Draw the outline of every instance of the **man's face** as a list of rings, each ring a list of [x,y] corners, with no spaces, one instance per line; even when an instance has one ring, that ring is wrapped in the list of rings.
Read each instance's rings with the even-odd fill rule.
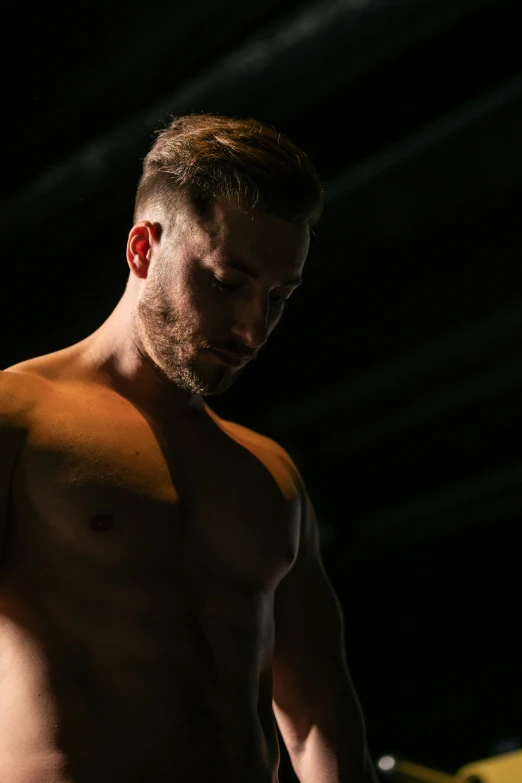
[[[189,207],[179,212],[172,226],[163,226],[163,233],[151,256],[149,270],[137,307],[136,327],[138,342],[165,380],[188,392],[210,396],[225,392],[239,376],[246,363],[255,358],[282,316],[286,300],[298,286],[309,246],[309,229],[260,212],[252,212],[226,201],[216,201],[211,221],[203,226]]]

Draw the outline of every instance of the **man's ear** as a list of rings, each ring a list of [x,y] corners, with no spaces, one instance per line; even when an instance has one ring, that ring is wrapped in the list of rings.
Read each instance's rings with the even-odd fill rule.
[[[159,225],[147,220],[142,220],[133,225],[129,233],[126,254],[128,264],[132,273],[141,279],[145,279],[148,275],[148,271],[151,255],[153,245],[159,241],[160,232]]]

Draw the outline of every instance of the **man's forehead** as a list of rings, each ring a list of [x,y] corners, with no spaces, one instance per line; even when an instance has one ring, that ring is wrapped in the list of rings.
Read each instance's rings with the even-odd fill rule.
[[[285,280],[280,285],[299,285],[302,281],[301,274],[308,251],[310,239],[309,226],[294,224],[272,215],[258,211],[246,209],[237,205],[218,201],[209,220],[203,221],[191,219],[190,210],[185,216],[183,233],[185,242],[190,248],[192,254],[203,255],[213,262],[242,272],[253,278],[259,278],[268,272],[272,277],[275,271]]]

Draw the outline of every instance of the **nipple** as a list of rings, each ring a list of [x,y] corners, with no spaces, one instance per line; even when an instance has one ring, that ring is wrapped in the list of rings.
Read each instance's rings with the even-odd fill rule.
[[[102,531],[107,530],[114,527],[114,518],[111,514],[103,513],[104,514],[99,514],[91,518],[89,524],[90,528],[95,531]]]

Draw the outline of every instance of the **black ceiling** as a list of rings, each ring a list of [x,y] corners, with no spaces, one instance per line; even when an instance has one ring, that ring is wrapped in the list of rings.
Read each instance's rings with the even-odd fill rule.
[[[522,497],[522,460],[520,456],[521,336],[522,52],[517,3],[470,0],[330,0],[314,3],[224,0],[199,0],[186,4],[155,2],[150,8],[82,3],[63,9],[12,7],[4,20],[3,78],[2,275],[0,286],[1,366],[66,346],[92,332],[113,308],[126,282],[125,246],[141,162],[156,130],[173,114],[204,110],[258,118],[285,132],[312,156],[327,185],[327,205],[309,258],[305,283],[262,356],[228,394],[211,402],[218,412],[277,438],[289,449],[302,469],[321,521],[325,562],[346,611],[348,653],[366,711],[375,754],[392,749],[450,770],[489,751],[495,738],[522,734],[519,709],[522,687],[514,616],[520,573],[517,539]]]

